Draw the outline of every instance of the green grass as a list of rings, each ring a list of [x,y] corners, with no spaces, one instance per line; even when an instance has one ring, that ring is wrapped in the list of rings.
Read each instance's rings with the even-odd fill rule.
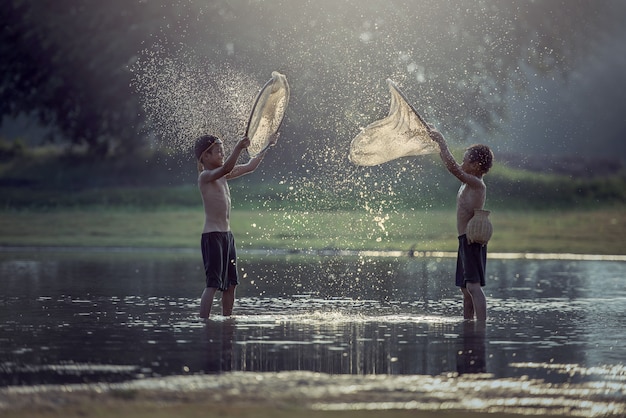
[[[93,206],[126,206],[149,209],[165,206],[196,206],[199,202],[196,181],[195,165],[188,157],[152,152],[140,155],[91,160],[74,154],[34,149],[0,163],[0,209],[42,209]],[[263,164],[257,172],[232,183],[233,202],[243,209],[269,208],[282,209],[287,201],[291,209],[304,211],[329,210],[359,210],[367,205],[382,206],[386,209],[400,210],[444,208],[454,201],[459,182],[445,170],[438,156],[434,155],[412,160],[400,160],[376,167],[357,167],[341,165],[313,166],[311,172],[299,172]],[[626,169],[603,176],[572,176],[534,172],[505,166],[497,160],[485,179],[488,189],[487,206],[498,209],[545,209],[596,208],[600,206],[626,205]]]
[[[72,154],[30,153],[0,162],[0,246],[80,246],[165,247],[197,248],[203,221],[203,212],[191,162],[158,153],[146,155],[144,160],[131,157],[90,161]],[[374,168],[360,168],[336,173],[332,170],[310,177],[295,175],[291,178],[261,172],[236,180],[231,186],[233,204],[232,227],[240,248],[303,250],[311,249],[456,251],[454,200],[459,182],[446,172],[437,156],[417,160],[420,165],[408,165],[402,161]],[[623,170],[610,176],[573,178],[561,175],[533,173],[496,164],[485,179],[488,187],[487,208],[493,211],[491,218],[495,231],[490,246],[491,252],[553,252],[609,254],[626,254],[626,174]]]
[[[381,250],[456,251],[455,214],[452,210],[399,211],[380,216],[360,211],[294,211],[282,210],[233,210],[231,224],[240,249],[320,250],[325,249],[352,250]],[[203,221],[202,207],[144,210],[114,207],[102,207],[89,209],[27,210],[1,212],[0,220],[0,246],[101,246],[108,247],[197,248]],[[553,210],[528,212],[511,210],[493,211],[491,217],[495,232],[489,246],[490,252],[542,252],[626,255],[626,212],[623,207],[592,210]]]

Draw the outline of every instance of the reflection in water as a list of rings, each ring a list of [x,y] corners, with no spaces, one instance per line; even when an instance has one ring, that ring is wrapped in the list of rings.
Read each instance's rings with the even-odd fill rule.
[[[0,253],[0,318],[0,386],[20,385],[117,382],[154,377],[276,372],[310,372],[340,376],[441,376],[482,379],[487,392],[490,383],[531,379],[555,385],[610,385],[615,396],[626,392],[626,374],[624,367],[626,331],[622,325],[626,319],[625,262],[565,260],[490,260],[490,273],[485,290],[489,303],[489,321],[483,324],[463,320],[458,291],[453,284],[454,258],[397,257],[241,256],[239,264],[242,279],[233,318],[216,316],[206,324],[197,320],[198,296],[204,284],[201,263],[194,253],[168,254],[117,253],[57,254]],[[495,391],[485,396],[500,397]]]
[[[204,352],[205,364],[202,368],[203,371],[209,373],[218,373],[227,372],[233,370],[233,349],[236,325],[235,320],[231,317],[219,321],[213,320],[209,320],[204,327],[204,339],[200,342]]]
[[[397,315],[368,316],[356,314],[333,312],[326,313],[322,310],[317,313],[279,316],[240,316],[236,318],[238,331],[236,352],[238,356],[234,360],[234,369],[249,371],[272,371],[305,370],[323,373],[368,375],[373,374],[438,374],[444,371],[451,371],[454,366],[456,320],[422,316]],[[368,310],[374,309],[369,305]]]
[[[459,350],[457,353],[457,372],[461,375],[471,373],[483,373],[487,372],[486,363],[486,323],[481,321],[464,321],[462,324],[462,331]]]

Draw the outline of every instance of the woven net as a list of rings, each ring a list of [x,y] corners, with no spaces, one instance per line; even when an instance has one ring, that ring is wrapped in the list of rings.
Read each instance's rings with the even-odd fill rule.
[[[251,141],[248,151],[251,155],[255,155],[268,146],[270,137],[277,132],[281,124],[285,114],[289,100],[290,91],[286,76],[274,71],[270,80],[266,83],[257,96],[256,100],[250,115],[246,132]]]
[[[387,83],[391,94],[391,102],[388,116],[372,123],[363,129],[351,142],[349,157],[352,163],[362,166],[375,166],[402,157],[423,155],[439,152],[439,146],[430,139],[428,127],[416,110],[409,104],[404,95],[398,88],[393,81],[388,79]]]

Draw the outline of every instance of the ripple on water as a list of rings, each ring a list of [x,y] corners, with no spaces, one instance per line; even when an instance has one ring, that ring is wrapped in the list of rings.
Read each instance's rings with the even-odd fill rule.
[[[624,315],[626,303],[623,262],[526,260],[520,261],[492,257],[487,293],[490,317],[483,333],[465,330],[459,292],[448,282],[453,262],[439,264],[431,270],[432,262],[418,257],[368,265],[382,270],[361,275],[360,287],[346,288],[341,280],[327,289],[316,289],[332,272],[339,279],[354,268],[353,260],[315,258],[300,287],[284,281],[300,270],[303,260],[275,262],[269,259],[241,260],[258,284],[240,287],[234,318],[214,315],[207,325],[196,318],[199,297],[197,280],[172,282],[172,270],[182,277],[198,277],[198,269],[186,260],[159,260],[120,262],[119,257],[102,261],[98,257],[85,263],[93,280],[64,274],[75,270],[76,259],[54,261],[65,268],[49,269],[35,262],[36,271],[11,270],[4,278],[1,302],[10,316],[0,323],[0,384],[0,409],[20,396],[28,404],[35,390],[55,401],[66,393],[138,393],[158,399],[194,396],[203,400],[238,402],[261,400],[273,405],[302,405],[317,409],[461,409],[489,412],[503,411],[538,415],[547,413],[569,416],[624,415],[626,392],[624,365]],[[137,263],[152,274],[140,277],[135,273]]]

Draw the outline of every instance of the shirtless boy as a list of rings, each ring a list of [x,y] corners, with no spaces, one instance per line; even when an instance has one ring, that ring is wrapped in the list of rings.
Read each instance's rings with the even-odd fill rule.
[[[234,238],[230,228],[230,219],[231,201],[229,187],[227,181],[254,171],[258,167],[264,156],[264,152],[252,158],[246,164],[236,165],[239,154],[251,144],[249,138],[245,137],[238,141],[231,155],[225,160],[223,143],[220,139],[212,135],[205,135],[196,139],[194,150],[199,170],[198,185],[202,197],[205,214],[205,219],[201,242],[201,248],[206,278],[206,286],[201,296],[199,316],[203,319],[208,319],[215,294],[218,290],[222,291],[222,314],[229,317],[232,313],[235,299],[235,288],[239,282],[236,264],[237,258]],[[275,144],[278,137],[277,133],[271,139],[271,145]]]
[[[466,231],[469,220],[473,217],[474,209],[482,209],[486,198],[486,187],[482,177],[491,169],[493,158],[493,152],[485,145],[473,145],[467,148],[461,165],[457,164],[449,150],[443,135],[435,129],[431,129],[430,138],[440,146],[440,155],[447,169],[462,182],[457,195],[457,228],[459,243],[456,274],[456,285],[461,288],[463,295],[464,319],[473,319],[475,314],[477,321],[485,321],[487,316],[487,305],[485,296],[482,288],[485,284],[485,274],[487,246],[476,243],[469,243],[466,236]]]

